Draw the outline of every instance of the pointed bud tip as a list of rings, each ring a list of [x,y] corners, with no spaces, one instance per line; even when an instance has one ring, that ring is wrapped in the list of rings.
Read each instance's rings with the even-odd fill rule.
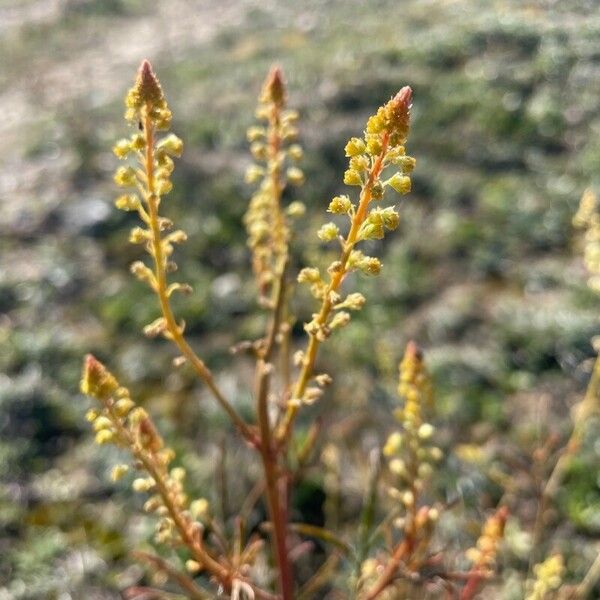
[[[272,65],[268,78],[272,85],[274,84],[283,85],[284,78],[283,77],[283,72],[282,68],[278,65]]]
[[[510,509],[506,506],[502,506],[497,510],[496,515],[502,522],[505,522],[508,518],[510,514]]]
[[[403,86],[397,94],[394,99],[395,103],[401,104],[405,106],[410,106],[412,102],[412,98],[413,94],[411,86]]]
[[[87,354],[85,357],[84,361],[85,369],[88,371],[94,370],[103,365],[91,354]]]
[[[139,94],[142,100],[157,103],[164,99],[163,93],[158,79],[154,71],[150,62],[145,58],[141,63],[138,72],[136,87]]]
[[[157,82],[157,78],[155,74],[152,66],[148,59],[144,59],[141,63],[138,71],[138,75],[143,85],[156,84]]]
[[[263,101],[269,101],[279,105],[284,104],[285,100],[286,92],[284,78],[282,69],[277,65],[272,66],[264,83],[262,95],[263,97]]]
[[[420,361],[423,357],[423,353],[421,349],[417,344],[417,343],[412,340],[410,340],[407,344],[405,352],[405,355]]]

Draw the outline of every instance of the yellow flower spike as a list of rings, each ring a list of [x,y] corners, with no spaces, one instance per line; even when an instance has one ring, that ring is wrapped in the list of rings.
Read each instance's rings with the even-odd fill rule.
[[[303,213],[303,206],[295,202],[286,209],[282,205],[283,192],[287,186],[300,186],[304,181],[304,172],[289,162],[299,160],[302,156],[302,149],[296,144],[286,148],[286,142],[297,137],[297,130],[293,123],[298,115],[285,110],[287,95],[281,69],[275,66],[269,73],[262,87],[256,117],[267,122],[265,126],[252,126],[247,133],[251,152],[258,164],[250,166],[246,172],[246,182],[259,184],[250,201],[244,220],[248,238],[248,245],[252,253],[252,264],[259,293],[259,301],[264,307],[273,308],[277,303],[275,298],[278,288],[286,285],[279,283],[284,275],[291,233],[287,220],[287,216],[298,216]]]
[[[535,581],[529,581],[527,587],[529,588],[529,592],[525,600],[545,600],[551,592],[560,588],[565,571],[564,559],[561,554],[556,554],[549,557],[541,563],[534,566]]]
[[[486,570],[492,569],[495,563],[499,545],[503,538],[505,525],[509,514],[507,507],[501,507],[492,515],[488,518],[483,527],[482,532],[476,544],[476,547],[468,550],[466,556],[474,563],[473,567],[473,571]]]

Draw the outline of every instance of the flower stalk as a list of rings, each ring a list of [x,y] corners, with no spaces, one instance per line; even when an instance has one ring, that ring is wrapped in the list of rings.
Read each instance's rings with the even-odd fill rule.
[[[308,344],[301,358],[301,368],[295,383],[286,412],[278,428],[277,439],[281,444],[289,439],[297,413],[304,400],[308,385],[313,376],[319,347],[329,334],[328,321],[335,305],[339,303],[339,289],[347,274],[357,267],[367,273],[378,273],[381,267],[378,259],[368,258],[355,251],[356,244],[363,239],[383,237],[383,228],[396,229],[398,222],[397,214],[393,208],[387,212],[387,219],[381,217],[382,211],[373,210],[369,215],[368,210],[373,200],[380,200],[383,196],[385,186],[390,185],[397,189],[398,176],[402,182],[401,193],[410,191],[410,180],[406,174],[414,168],[414,159],[405,156],[404,145],[408,134],[412,93],[411,87],[404,87],[394,98],[378,111],[368,122],[364,140],[354,138],[346,145],[346,155],[350,157],[350,168],[346,172],[344,180],[348,185],[361,185],[358,207],[353,206],[347,197],[334,199],[330,205],[330,212],[346,211],[351,223],[346,238],[340,239],[341,251],[340,258],[329,266],[329,281],[326,285],[317,274],[312,281],[316,296],[321,299],[321,306],[316,316],[305,328],[309,336]],[[379,179],[384,168],[391,164],[402,169],[384,183]],[[330,227],[320,231],[321,240],[332,240],[337,238],[337,230]]]

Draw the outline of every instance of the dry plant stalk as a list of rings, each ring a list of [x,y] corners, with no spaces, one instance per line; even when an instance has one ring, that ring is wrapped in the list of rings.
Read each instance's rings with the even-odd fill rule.
[[[143,245],[150,262],[136,261],[130,269],[156,295],[161,315],[143,329],[148,337],[162,336],[174,343],[179,353],[175,365],[189,364],[249,447],[255,451],[264,473],[241,510],[234,541],[220,540],[222,530],[205,498],[189,499],[184,490],[185,469],[171,466],[176,454],[163,441],[146,411],[135,404],[126,388],[92,355],[85,359],[81,390],[99,402],[88,414],[99,444],[113,443],[131,454],[131,462],[114,466],[113,479],[122,479],[132,467],[142,474],[132,481],[133,490],[149,494],[143,510],[157,515],[155,543],[178,550],[180,564],[146,552],[136,555],[192,598],[222,597],[290,600],[309,597],[325,586],[338,584],[332,573],[353,564],[356,576],[346,576],[348,596],[368,600],[397,597],[404,585],[422,585],[441,580],[452,593],[461,587],[460,598],[469,600],[492,574],[508,511],[502,506],[488,519],[477,545],[466,554],[473,564],[468,572],[448,572],[432,543],[442,504],[428,505],[423,499],[423,490],[444,453],[434,443],[436,430],[429,420],[433,410],[432,389],[421,351],[411,341],[400,364],[399,394],[403,405],[394,412],[401,429],[391,434],[382,452],[387,459],[387,499],[395,506],[379,524],[375,524],[380,465],[374,465],[361,523],[355,540],[346,540],[336,531],[289,521],[290,497],[321,431],[318,422],[311,427],[304,446],[297,452],[294,440],[296,419],[302,407],[320,399],[333,376],[317,371],[318,350],[336,330],[350,324],[352,311],[359,311],[367,301],[361,294],[342,287],[351,272],[377,276],[383,266],[377,257],[365,255],[359,248],[362,241],[382,239],[387,231],[397,229],[401,216],[394,205],[382,205],[389,193],[408,194],[415,160],[404,152],[409,132],[412,90],[405,86],[369,119],[363,136],[351,138],[344,149],[349,161],[343,183],[358,188],[357,196],[338,195],[329,202],[328,212],[348,219],[345,233],[334,221],[324,224],[317,233],[322,242],[339,244],[339,254],[323,274],[315,265],[302,268],[296,279],[308,285],[317,307],[304,329],[307,337],[304,349],[290,357],[291,295],[290,244],[292,240],[291,220],[305,211],[298,201],[283,205],[285,189],[302,184],[304,176],[297,163],[302,159],[302,148],[296,143],[298,113],[288,108],[284,76],[279,68],[272,69],[262,87],[257,112],[258,124],[247,131],[255,163],[247,171],[246,180],[258,184],[244,218],[260,306],[266,311],[267,325],[263,338],[238,345],[256,359],[254,384],[255,422],[245,421],[185,337],[185,323],[176,319],[170,301],[174,293],[191,293],[189,284],[171,281],[174,247],[187,239],[161,211],[163,200],[172,188],[173,159],[182,155],[183,141],[170,133],[171,113],[160,84],[149,63],[144,61],[126,98],[126,120],[137,129],[132,135],[115,143],[114,152],[119,159],[134,159],[117,169],[114,180],[125,192],[115,200],[118,209],[137,212],[142,223],[131,231],[130,242]],[[301,589],[292,567],[290,534],[320,538],[333,549],[323,565]],[[244,534],[244,515],[261,493],[269,512],[270,554],[259,533]],[[532,585],[532,597],[556,582],[556,565],[550,560],[536,568],[542,583]],[[255,576],[257,558],[271,555],[278,584]],[[388,540],[387,547],[375,548],[382,536]],[[323,456],[335,457],[335,448]]]

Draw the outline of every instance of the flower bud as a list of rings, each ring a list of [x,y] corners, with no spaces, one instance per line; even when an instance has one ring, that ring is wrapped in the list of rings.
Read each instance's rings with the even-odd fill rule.
[[[113,147],[113,153],[120,159],[125,159],[132,150],[131,141],[126,139],[120,139]]]
[[[317,283],[321,281],[319,269],[311,267],[304,267],[299,273],[297,279],[298,283]]]
[[[336,313],[329,323],[328,325],[331,330],[338,328],[345,327],[350,322],[351,316],[348,312],[344,311],[340,311]]]
[[[332,221],[323,225],[319,230],[317,234],[319,238],[323,241],[328,242],[336,239],[339,234],[339,228]]]
[[[367,152],[372,156],[377,156],[381,154],[382,150],[382,145],[379,136],[370,136],[367,142]]]
[[[161,151],[161,150],[172,156],[180,157],[183,151],[183,143],[181,139],[177,136],[173,134],[169,134],[169,135],[162,139],[157,145],[157,150]]]
[[[350,199],[347,195],[343,195],[334,197],[331,201],[328,208],[328,212],[336,214],[347,214],[350,210],[352,206]]]
[[[111,478],[114,482],[118,481],[128,472],[129,468],[126,464],[119,464],[114,466],[111,472]]]
[[[399,432],[394,432],[389,436],[383,449],[383,454],[388,457],[393,455],[397,453],[400,449],[402,444],[402,434]]]
[[[306,211],[306,207],[305,204],[299,201],[294,201],[289,204],[286,210],[286,214],[291,217],[294,218],[300,217],[304,215]]]
[[[155,481],[151,478],[138,478],[133,481],[132,485],[132,489],[137,492],[147,492],[152,489],[155,485]]]
[[[102,430],[108,429],[108,430],[112,429],[113,424],[110,419],[104,416],[100,416],[93,422],[93,428],[96,433]]]
[[[88,355],[85,360],[82,378],[80,386],[82,393],[100,400],[106,400],[112,396],[120,386],[112,374],[96,359],[92,355]]]
[[[264,138],[266,134],[265,128],[258,126],[253,126],[248,129],[246,133],[248,142],[252,142],[260,140]]]
[[[267,159],[267,149],[265,144],[258,141],[256,141],[251,143],[250,147],[250,151],[254,158],[259,161]]]
[[[303,157],[303,151],[302,147],[298,144],[292,144],[288,149],[288,154],[292,160],[298,161],[302,159]]]
[[[131,399],[126,397],[118,400],[114,406],[114,410],[118,417],[124,417],[128,415],[131,410],[136,404]]]
[[[402,173],[396,173],[388,182],[389,184],[394,190],[403,195],[411,191],[411,181],[409,177],[401,174]]]
[[[128,187],[136,185],[136,175],[135,171],[132,167],[128,166],[128,167],[123,166],[118,168],[114,176],[114,180],[117,185],[121,187]]]
[[[112,442],[114,438],[114,432],[108,429],[102,429],[96,433],[95,440],[97,444],[101,445],[106,444]]]
[[[397,458],[390,461],[389,465],[390,471],[396,475],[401,476],[405,476],[407,473],[405,462],[401,459]]]
[[[344,183],[347,185],[358,186],[362,184],[362,180],[360,174],[356,171],[351,169],[347,169],[344,174]]]
[[[262,168],[257,165],[250,165],[247,169],[245,175],[245,179],[246,183],[253,183],[257,182],[260,178],[264,176],[265,173],[263,168]]]
[[[353,157],[364,153],[366,148],[365,144],[363,140],[359,138],[353,137],[348,142],[345,147],[345,153],[347,157]]]
[[[302,185],[305,179],[304,174],[302,170],[296,167],[289,167],[286,174],[288,182],[292,185],[297,186]]]
[[[337,305],[336,308],[341,308],[345,307],[351,310],[359,310],[363,307],[366,302],[365,297],[361,293],[355,292],[357,293],[352,293],[347,296],[343,303]]]
[[[186,570],[190,573],[194,574],[199,572],[201,570],[202,566],[200,563],[192,559],[188,559],[185,563]]]
[[[416,165],[416,159],[412,157],[408,156],[403,156],[395,163],[400,166],[404,174],[410,174],[414,169]]]
[[[435,431],[435,429],[431,424],[427,423],[424,423],[419,427],[418,431],[418,435],[421,439],[426,440],[432,437],[432,436]]]
[[[115,204],[116,208],[121,210],[128,211],[137,210],[141,205],[139,197],[135,194],[125,194],[120,196],[115,200]]]

